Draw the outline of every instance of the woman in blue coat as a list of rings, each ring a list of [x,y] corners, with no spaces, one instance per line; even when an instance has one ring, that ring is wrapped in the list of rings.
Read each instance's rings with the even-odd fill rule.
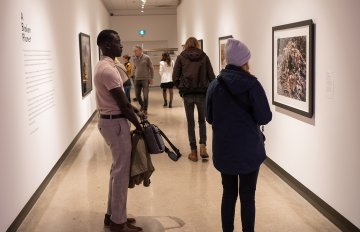
[[[223,193],[221,211],[223,232],[229,232],[234,230],[234,223],[235,207],[238,195],[240,196],[241,208],[241,215],[243,231],[254,231],[255,217],[255,193],[258,174],[260,166],[266,157],[264,145],[264,137],[260,129],[260,125],[264,125],[270,122],[272,118],[272,113],[264,90],[257,78],[250,74],[248,62],[251,56],[250,52],[246,45],[239,41],[234,39],[229,39],[225,47],[225,55],[227,63],[226,68],[222,70],[218,78],[210,84],[207,92],[206,107],[206,119],[212,125],[213,131],[213,159],[215,168],[221,173],[223,188]]]

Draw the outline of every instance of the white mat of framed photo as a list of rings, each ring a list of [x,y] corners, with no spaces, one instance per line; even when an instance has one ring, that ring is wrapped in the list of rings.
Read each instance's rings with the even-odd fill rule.
[[[233,36],[231,35],[229,36],[219,37],[219,71],[220,71],[226,67],[225,52],[225,46],[229,38],[233,38]]]

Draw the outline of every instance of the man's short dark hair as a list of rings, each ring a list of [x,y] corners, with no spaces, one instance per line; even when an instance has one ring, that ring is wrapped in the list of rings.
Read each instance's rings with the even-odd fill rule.
[[[117,35],[118,33],[116,31],[108,29],[101,31],[98,36],[97,39],[97,45],[100,46],[104,44],[105,42],[109,42],[113,40],[114,39],[113,34]]]

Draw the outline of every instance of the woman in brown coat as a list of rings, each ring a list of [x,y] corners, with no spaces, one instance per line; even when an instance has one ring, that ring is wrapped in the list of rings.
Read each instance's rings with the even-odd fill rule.
[[[207,141],[206,132],[205,109],[206,92],[210,82],[216,78],[210,61],[208,56],[199,48],[199,44],[197,38],[191,37],[185,42],[185,49],[178,57],[175,64],[173,74],[173,81],[175,85],[179,90],[181,97],[183,97],[187,120],[188,126],[188,134],[191,152],[188,156],[190,160],[195,162],[198,161],[198,156],[195,132],[194,109],[196,105],[198,112],[198,116],[200,140],[200,156],[204,159],[208,159],[208,155],[206,149],[206,139]]]

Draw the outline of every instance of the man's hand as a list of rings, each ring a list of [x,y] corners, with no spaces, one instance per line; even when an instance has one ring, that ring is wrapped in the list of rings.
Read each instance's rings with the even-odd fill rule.
[[[152,79],[151,80],[150,78],[149,83],[151,86],[154,82],[154,80]]]
[[[137,114],[137,115],[141,120],[142,121],[147,119],[147,117],[143,112],[139,111]]]

